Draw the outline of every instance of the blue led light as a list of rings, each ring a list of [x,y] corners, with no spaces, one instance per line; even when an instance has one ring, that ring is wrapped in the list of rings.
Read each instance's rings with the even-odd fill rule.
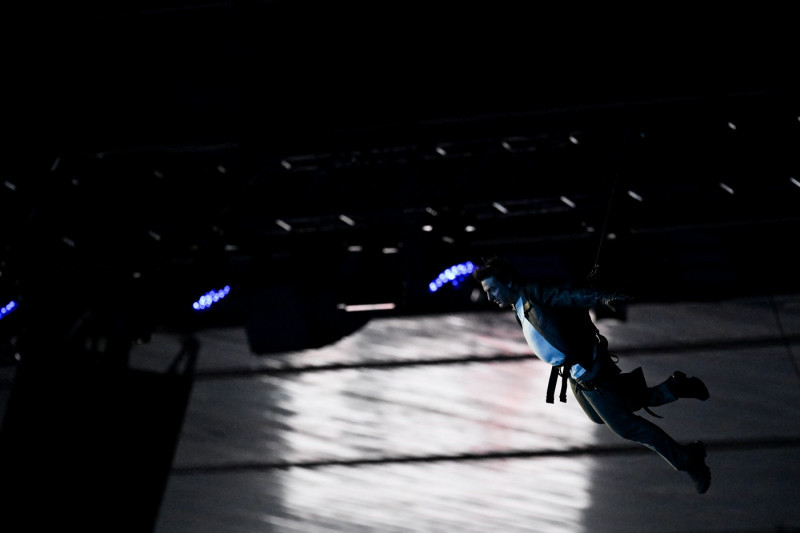
[[[15,301],[11,300],[4,306],[0,308],[0,319],[2,319],[3,318],[16,309],[17,305]]]
[[[441,272],[434,280],[429,283],[429,292],[434,293],[448,283],[450,283],[456,288],[469,275],[474,271],[475,266],[472,262],[468,261],[467,262],[454,265]]]
[[[208,291],[204,294],[196,301],[191,305],[195,311],[204,311],[221,300],[228,295],[231,289],[229,285],[227,285],[221,289]]]

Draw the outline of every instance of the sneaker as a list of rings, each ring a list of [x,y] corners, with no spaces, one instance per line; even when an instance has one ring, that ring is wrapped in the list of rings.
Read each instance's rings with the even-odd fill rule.
[[[709,392],[703,381],[696,377],[688,378],[684,372],[676,371],[666,382],[667,386],[676,398],[696,398],[705,401],[710,397]]]
[[[694,482],[696,490],[698,494],[703,494],[708,491],[711,481],[711,474],[710,469],[705,463],[705,458],[707,453],[705,444],[699,440],[687,445],[687,450],[690,456],[689,463],[686,470]]]

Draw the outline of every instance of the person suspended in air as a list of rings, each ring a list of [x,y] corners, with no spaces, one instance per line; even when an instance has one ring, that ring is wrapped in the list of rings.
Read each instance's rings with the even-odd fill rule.
[[[709,398],[709,392],[702,380],[677,371],[657,386],[648,388],[641,368],[624,374],[609,351],[607,341],[593,322],[589,309],[602,305],[614,309],[615,305],[623,305],[630,297],[613,292],[604,292],[594,288],[549,284],[524,279],[510,262],[500,257],[492,257],[473,270],[472,277],[480,284],[490,301],[513,311],[528,344],[536,356],[553,366],[546,401],[552,404],[558,376],[562,378],[560,401],[566,402],[566,383],[569,383],[574,396],[588,417],[597,424],[604,424],[613,432],[624,439],[644,445],[654,451],[676,470],[686,472],[691,478],[698,494],[707,493],[711,482],[711,472],[705,461],[707,449],[702,440],[681,445],[657,425],[636,413],[640,410],[667,404],[683,398],[692,398],[704,401]]]

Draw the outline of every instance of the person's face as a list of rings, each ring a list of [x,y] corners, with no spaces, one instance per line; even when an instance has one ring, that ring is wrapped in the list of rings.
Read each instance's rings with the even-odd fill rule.
[[[481,285],[489,300],[498,304],[501,308],[510,306],[516,303],[519,295],[511,287],[512,283],[502,284],[494,277],[489,277],[481,281]]]

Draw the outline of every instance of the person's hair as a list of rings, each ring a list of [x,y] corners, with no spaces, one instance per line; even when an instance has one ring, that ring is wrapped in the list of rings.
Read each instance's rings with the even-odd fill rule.
[[[521,279],[520,275],[516,268],[508,261],[498,256],[495,256],[485,260],[483,265],[476,267],[473,271],[472,275],[475,280],[479,282],[489,277],[493,277],[502,284],[506,284],[510,282],[519,282]]]

